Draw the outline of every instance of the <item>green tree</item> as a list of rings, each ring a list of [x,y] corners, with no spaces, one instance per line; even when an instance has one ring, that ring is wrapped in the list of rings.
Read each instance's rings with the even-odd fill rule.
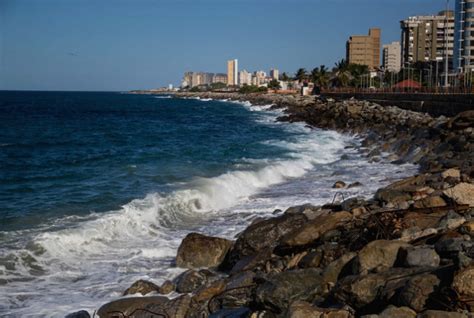
[[[329,82],[329,75],[328,70],[325,65],[321,65],[320,67],[317,67],[312,70],[311,74],[311,78],[314,84],[320,87],[327,87]]]
[[[200,92],[201,91],[199,87],[197,86],[195,86],[191,88],[190,91],[191,92]]]
[[[299,68],[295,74],[295,79],[297,79],[299,83],[300,83],[307,79],[308,77],[306,69],[302,68]]]
[[[333,86],[340,87],[344,87],[348,86],[352,78],[352,75],[349,70],[349,65],[347,61],[348,60],[342,59],[341,60],[335,63],[335,67],[333,69],[333,73],[331,78],[331,82]]]
[[[210,86],[212,90],[215,90],[222,89],[228,86],[226,84],[221,82],[216,82],[218,83],[211,83]]]
[[[281,88],[280,82],[278,80],[275,79],[271,80],[268,84],[268,88],[274,90],[280,90]]]
[[[290,79],[291,78],[287,75],[286,71],[285,73],[284,71],[280,77],[282,81],[289,81]]]

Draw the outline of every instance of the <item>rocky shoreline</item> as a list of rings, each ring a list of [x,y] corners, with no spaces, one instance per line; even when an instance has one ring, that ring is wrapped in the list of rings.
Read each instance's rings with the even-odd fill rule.
[[[147,281],[138,281],[125,291],[124,295],[142,294],[148,297],[129,296],[104,305],[96,313],[101,317],[382,317],[474,317],[474,236],[474,111],[464,112],[452,118],[436,117],[363,101],[349,100],[339,102],[308,97],[267,94],[243,95],[236,93],[177,93],[176,97],[193,97],[249,101],[253,104],[285,108],[285,115],[277,120],[292,122],[301,120],[310,126],[363,136],[363,148],[370,160],[381,160],[382,153],[391,153],[390,160],[396,163],[409,162],[419,164],[420,174],[396,182],[378,190],[372,199],[353,198],[320,206],[307,205],[292,207],[270,219],[257,219],[238,235],[235,241],[191,233],[183,240],[177,254],[176,266],[188,269],[178,277],[159,286]],[[87,312],[72,313],[69,317],[89,317]],[[342,181],[333,185],[342,189],[348,186]]]

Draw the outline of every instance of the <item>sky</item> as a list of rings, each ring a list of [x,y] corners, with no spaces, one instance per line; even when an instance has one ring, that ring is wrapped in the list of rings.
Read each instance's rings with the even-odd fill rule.
[[[381,27],[383,44],[399,40],[401,32],[399,21],[409,16],[435,13],[445,8],[447,0],[127,0],[0,0],[0,90],[41,90],[120,91],[155,88],[170,84],[179,85],[185,71],[226,72],[226,60],[235,58],[239,59],[239,69],[270,71],[271,67],[293,74],[300,66],[309,70],[322,64],[332,68],[335,62],[345,57],[345,42],[351,34],[367,34],[369,27]]]

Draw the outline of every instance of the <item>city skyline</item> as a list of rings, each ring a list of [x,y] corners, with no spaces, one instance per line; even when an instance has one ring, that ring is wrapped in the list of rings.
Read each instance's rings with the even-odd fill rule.
[[[444,1],[389,1],[363,0],[348,4],[338,0],[328,3],[324,1],[298,1],[290,3],[286,1],[263,1],[257,4],[244,0],[230,2],[224,6],[215,1],[205,1],[215,5],[212,13],[189,1],[163,2],[142,1],[140,6],[128,1],[111,2],[73,1],[66,4],[48,0],[40,3],[19,0],[15,1],[4,1],[0,4],[2,15],[2,30],[9,30],[0,35],[1,51],[1,67],[0,89],[39,90],[124,90],[165,86],[171,83],[178,86],[184,72],[191,70],[200,70],[217,73],[226,73],[222,61],[238,58],[242,69],[267,70],[276,66],[281,72],[294,73],[298,67],[312,68],[323,63],[332,69],[334,63],[345,57],[345,42],[351,34],[365,34],[370,27],[380,27],[382,31],[382,44],[400,40],[399,21],[411,15],[424,14],[433,14],[443,9]],[[223,29],[209,26],[226,21],[231,25],[249,18],[254,17],[250,22]],[[352,19],[350,25],[340,22],[359,11],[369,12],[364,19]],[[205,29],[199,37],[199,30],[191,27],[192,22]],[[383,16],[376,13],[386,9]],[[100,20],[100,28],[96,28]]]

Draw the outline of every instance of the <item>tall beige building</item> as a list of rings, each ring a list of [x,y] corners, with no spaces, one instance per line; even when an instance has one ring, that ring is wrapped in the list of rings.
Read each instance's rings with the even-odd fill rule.
[[[437,61],[444,61],[447,49],[448,59],[451,60],[454,52],[454,44],[455,24],[453,11],[441,11],[438,15],[424,16],[414,16],[402,21],[401,20],[402,39],[402,65],[409,63]]]
[[[235,86],[238,85],[238,60],[236,59],[232,59],[234,60],[229,60],[227,63],[227,85],[231,86]]]
[[[270,76],[272,79],[279,80],[279,70],[277,69],[271,69],[270,72]]]
[[[355,35],[351,36],[347,42],[346,47],[346,58],[349,63],[354,64],[367,65],[371,69],[377,69],[380,65],[381,31],[379,28],[371,28],[368,35]]]
[[[394,72],[397,73],[400,71],[401,67],[401,47],[400,42],[392,42],[391,44],[387,44],[383,46],[383,64],[384,69],[390,72]]]

